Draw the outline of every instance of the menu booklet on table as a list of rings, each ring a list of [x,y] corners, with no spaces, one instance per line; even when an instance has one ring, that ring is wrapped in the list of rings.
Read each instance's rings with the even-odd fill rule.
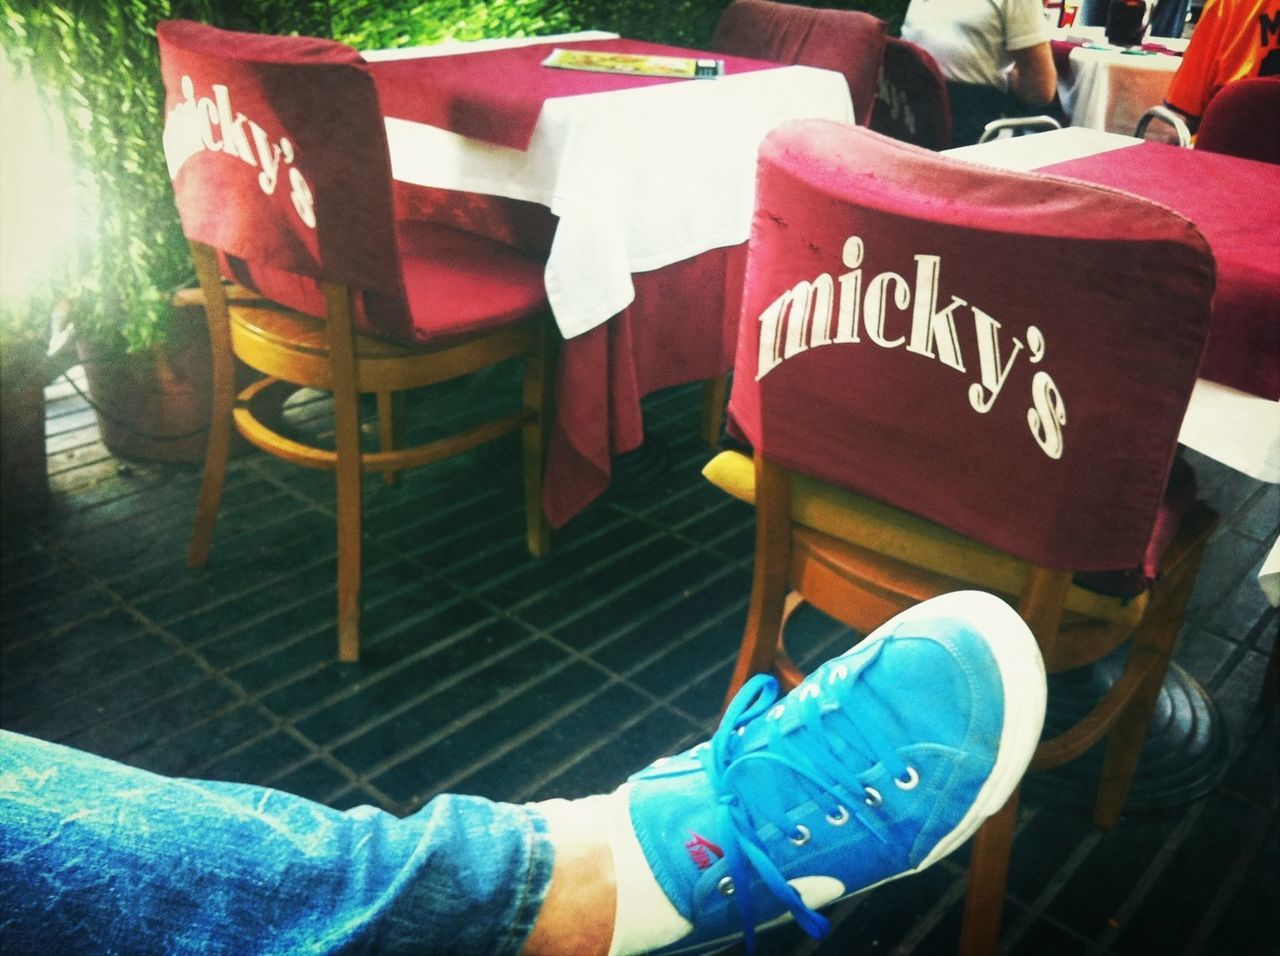
[[[681,78],[714,78],[724,74],[724,61],[708,58],[682,57],[619,53],[555,48],[543,62],[544,66],[583,71]]]

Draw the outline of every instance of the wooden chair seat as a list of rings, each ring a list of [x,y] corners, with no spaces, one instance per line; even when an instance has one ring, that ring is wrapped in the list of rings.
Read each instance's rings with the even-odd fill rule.
[[[944,526],[802,474],[792,472],[790,491],[791,512],[794,523],[890,560],[908,563],[941,578],[1011,596],[1021,592],[1031,571],[1027,563],[1008,554],[965,537]],[[1065,608],[1069,613],[1132,627],[1142,619],[1150,599],[1149,589],[1133,596],[1112,596],[1074,583],[1065,596]],[[755,468],[751,456],[733,450],[719,453],[705,467],[702,474],[719,489],[744,502],[755,505]],[[1184,522],[1187,506],[1196,507],[1194,500],[1170,502],[1179,512],[1169,518],[1176,523]]]
[[[1000,595],[1016,605],[1041,569],[912,514],[795,472],[787,473],[792,531],[789,573],[792,590],[772,651],[771,668],[791,686],[803,679],[785,648],[785,621],[801,599],[860,632],[867,633],[898,611],[937,595],[975,587]],[[1056,639],[1041,648],[1049,673],[1082,667],[1100,660],[1132,637],[1135,630],[1170,592],[1191,584],[1201,552],[1218,519],[1214,511],[1195,500],[1178,519],[1178,531],[1162,555],[1160,582],[1133,598],[1108,596],[1071,582],[1063,594]],[[1146,672],[1144,663],[1117,687],[1089,724],[1040,745],[1032,769],[1051,768],[1081,755],[1105,735],[1106,727],[1131,700],[1135,687]],[[755,505],[756,463],[742,452],[726,451],[716,456],[702,471],[708,481],[737,499]],[[1109,804],[1095,816],[1101,826],[1114,826],[1121,806]],[[1161,634],[1160,651],[1170,652],[1175,631]]]

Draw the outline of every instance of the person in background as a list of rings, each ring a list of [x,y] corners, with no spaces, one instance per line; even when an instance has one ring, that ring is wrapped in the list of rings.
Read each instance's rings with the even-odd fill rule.
[[[1056,93],[1057,78],[1050,47],[1050,31],[1041,0],[910,0],[901,32],[902,37],[924,48],[935,59],[947,83],[953,124],[953,146],[976,143],[987,121],[1050,112]]]
[[[1223,86],[1235,80],[1261,76],[1280,76],[1280,0],[1207,0],[1179,66],[1165,94],[1165,104],[1183,116],[1190,131],[1195,134],[1208,103]]]
[[[54,953],[385,953],[574,956],[719,949],[744,933],[750,950],[755,926],[791,915],[809,935],[825,935],[830,924],[814,909],[893,877],[920,871],[964,843],[1017,787],[1040,738],[1046,693],[1043,663],[1032,633],[1013,609],[994,595],[971,591],[944,595],[912,607],[815,671],[781,701],[775,679],[760,674],[743,685],[709,742],[650,765],[612,794],[520,805],[445,794],[404,819],[367,806],[343,812],[265,787],[164,777],[50,743],[0,731],[0,950],[8,956]]]

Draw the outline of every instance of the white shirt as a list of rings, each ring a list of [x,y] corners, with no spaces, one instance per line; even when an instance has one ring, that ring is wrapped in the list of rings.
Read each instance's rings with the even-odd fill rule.
[[[901,32],[902,37],[926,49],[936,60],[943,75],[947,80],[1007,89],[1007,72],[1014,62],[1011,52],[1028,48],[1050,40],[1050,30],[1044,14],[1042,0],[911,0]]]

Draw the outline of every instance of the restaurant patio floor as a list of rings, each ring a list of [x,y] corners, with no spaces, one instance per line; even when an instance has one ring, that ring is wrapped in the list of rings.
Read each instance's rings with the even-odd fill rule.
[[[409,474],[397,488],[370,479],[366,486],[365,654],[358,666],[336,663],[333,618],[334,533],[331,478],[252,453],[234,460],[209,568],[191,572],[182,560],[198,487],[197,467],[124,463],[104,451],[92,411],[64,382],[48,391],[48,445],[54,514],[35,529],[3,529],[0,725],[164,772],[268,784],[344,808],[367,802],[404,814],[443,789],[515,800],[582,794],[616,786],[630,770],[705,736],[717,714],[750,591],[753,512],[710,487],[698,474],[707,452],[696,441],[697,387],[668,390],[646,401],[651,443],[620,462],[614,489],[555,536],[550,556],[534,561],[524,551],[516,447],[504,445]],[[1229,748],[1191,780],[1166,784],[1156,756],[1147,774],[1156,797],[1181,788],[1189,803],[1130,813],[1112,834],[1094,830],[1068,782],[1042,783],[1024,799],[1006,906],[1004,948],[1013,953],[1276,953],[1280,944],[1280,709],[1259,707],[1259,686],[1279,619],[1259,593],[1254,576],[1268,543],[1280,533],[1280,492],[1191,454],[1203,493],[1223,515],[1182,633],[1178,660],[1211,694]],[[834,937],[815,945],[788,929],[766,939],[766,953],[954,952],[965,876],[963,851],[919,876],[894,882],[833,909]],[[810,613],[796,621],[794,639],[811,663],[849,643],[841,628]],[[437,415],[463,414],[477,393],[454,387],[431,396]],[[306,428],[314,403],[289,411]]]

